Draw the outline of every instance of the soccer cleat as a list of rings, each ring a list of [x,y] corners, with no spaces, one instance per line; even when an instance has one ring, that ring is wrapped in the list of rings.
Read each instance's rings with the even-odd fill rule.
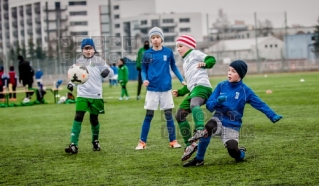
[[[173,148],[181,148],[181,145],[176,141],[178,140],[172,140],[174,141],[170,142],[170,147]]]
[[[136,96],[138,97],[135,99],[140,100],[140,96]]]
[[[119,100],[122,101],[123,99],[123,97],[120,97]]]
[[[183,167],[197,166],[201,166],[204,165],[204,160],[197,160],[196,157],[195,158],[183,164]]]
[[[137,150],[142,150],[146,148],[146,143],[140,140],[139,141],[139,142],[136,148],[134,149]]]
[[[190,142],[194,142],[201,138],[205,138],[208,137],[208,132],[205,128],[204,130],[196,130],[194,134],[188,141]]]
[[[100,151],[101,149],[100,148],[99,141],[98,140],[94,140],[96,141],[92,142],[93,146],[93,151]]]
[[[245,157],[246,149],[245,147],[239,147],[239,150],[244,152],[244,154],[242,158],[241,159],[237,158],[239,159],[235,159],[237,163],[238,162],[242,162],[243,161]]]
[[[68,153],[73,154],[77,154],[78,152],[78,147],[73,143],[71,143],[66,149],[65,147],[65,152]]]
[[[184,161],[190,158],[193,153],[197,151],[198,147],[198,144],[195,142],[192,143],[192,144],[186,147],[183,155],[181,159],[183,161]]]
[[[129,100],[129,97],[126,97],[125,100]]]

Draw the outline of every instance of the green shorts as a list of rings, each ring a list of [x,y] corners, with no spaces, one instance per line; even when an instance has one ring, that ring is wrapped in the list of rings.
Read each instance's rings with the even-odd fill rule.
[[[180,106],[180,108],[187,110],[190,109],[190,103],[192,98],[197,97],[204,98],[202,99],[208,100],[208,99],[212,93],[212,88],[199,85],[200,86],[196,86],[183,101]]]
[[[76,100],[76,111],[87,111],[91,114],[96,114],[94,115],[100,114],[104,114],[104,103],[103,99],[95,99],[89,98],[77,97]]]

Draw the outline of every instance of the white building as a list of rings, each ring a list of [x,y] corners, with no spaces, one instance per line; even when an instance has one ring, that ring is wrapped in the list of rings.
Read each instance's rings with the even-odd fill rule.
[[[255,39],[256,38],[246,39],[242,39],[222,40],[217,42],[206,50],[205,52],[209,54],[213,54],[217,59],[222,60],[226,63],[230,62],[237,59],[248,60],[253,60],[257,59],[257,50],[258,52],[259,59],[266,59],[271,60],[280,59],[283,57],[284,47],[284,42],[281,40],[272,36],[262,37]],[[257,47],[255,46],[257,42]]]

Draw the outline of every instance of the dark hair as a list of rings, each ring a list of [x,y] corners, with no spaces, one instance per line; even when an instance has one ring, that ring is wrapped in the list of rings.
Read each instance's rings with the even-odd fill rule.
[[[120,58],[120,59],[124,65],[126,62],[124,61],[127,61],[123,58]]]
[[[24,59],[25,58],[21,55],[19,55],[17,59],[23,61]]]
[[[14,71],[14,66],[10,66],[9,70],[12,71]]]

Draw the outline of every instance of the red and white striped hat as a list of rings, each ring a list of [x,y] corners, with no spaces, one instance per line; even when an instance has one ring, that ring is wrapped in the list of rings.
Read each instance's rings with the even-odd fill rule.
[[[178,44],[182,44],[187,46],[192,49],[195,49],[196,47],[196,42],[194,38],[192,36],[188,35],[183,35],[179,37],[176,42],[176,46]]]

